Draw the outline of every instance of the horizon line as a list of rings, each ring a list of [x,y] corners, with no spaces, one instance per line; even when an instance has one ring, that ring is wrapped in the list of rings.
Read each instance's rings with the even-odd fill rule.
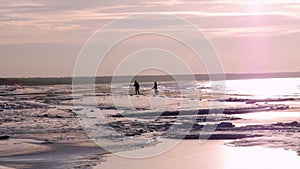
[[[217,73],[207,74],[203,73],[187,74],[173,74],[175,75],[164,74],[158,75],[160,74],[139,75],[134,76],[130,75],[119,75],[115,76],[111,75],[104,75],[90,76],[86,75],[78,76],[23,76],[15,76],[0,77],[0,79],[36,79],[41,78],[39,79],[56,78],[89,78],[93,77],[100,78],[121,77],[152,77],[171,76],[207,76],[226,75],[224,76],[233,75],[239,76],[244,75],[266,75],[285,74],[295,74],[299,73],[299,77],[300,75],[300,71],[294,71],[290,72],[286,71],[287,72],[282,71],[284,72],[266,72],[250,73],[252,72],[246,73],[248,72],[242,73]]]

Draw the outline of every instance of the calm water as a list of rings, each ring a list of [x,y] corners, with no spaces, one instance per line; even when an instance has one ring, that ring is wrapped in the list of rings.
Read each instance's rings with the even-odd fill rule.
[[[273,149],[258,147],[238,147],[240,148],[224,146],[224,141],[208,141],[203,144],[196,140],[184,140],[174,148],[165,153],[149,158],[138,159],[122,157],[121,156],[113,155],[108,158],[106,162],[99,164],[96,169],[138,169],[142,168],[145,169],[181,169],[185,168],[188,169],[298,169],[300,165],[300,159],[295,152],[290,151],[286,151],[282,149]],[[155,149],[155,147],[151,147],[148,149]]]
[[[266,148],[259,146],[234,147],[223,145],[228,141],[208,141],[204,144],[200,144],[198,140],[184,140],[177,146],[163,153],[150,158],[145,158],[139,159],[129,158],[113,155],[107,158],[107,162],[98,165],[96,169],[141,169],[139,168],[148,169],[158,168],[161,169],[180,169],[184,168],[191,169],[282,169],[298,169],[300,166],[300,158],[295,151],[288,150],[284,150],[285,147],[277,148]],[[226,81],[225,86],[219,85],[215,85],[206,81],[194,82],[179,82],[179,85],[173,82],[163,82],[159,83],[159,87],[160,91],[170,91],[172,92],[182,90],[191,90],[200,92],[200,96],[211,93],[217,93],[221,91],[226,91],[226,98],[259,99],[269,99],[294,98],[294,101],[281,101],[269,103],[260,102],[260,104],[282,104],[289,105],[292,109],[280,111],[257,112],[253,113],[234,115],[243,119],[232,123],[243,126],[244,125],[260,124],[264,125],[281,122],[285,122],[300,121],[299,96],[300,98],[300,78],[282,78],[280,79],[261,79],[239,80],[230,80]],[[279,131],[274,139],[285,144],[284,141],[291,141],[292,143],[299,144],[299,137],[296,137],[297,133],[284,133],[281,135]],[[145,148],[156,151],[164,148],[159,144],[153,147]],[[152,83],[142,83],[140,87],[151,88]],[[248,105],[244,102],[234,102],[230,105]],[[292,136],[294,140],[288,140],[287,135]],[[128,85],[123,85],[123,88],[128,88]],[[133,151],[129,153],[143,153]],[[202,98],[199,102],[205,102]]]
[[[177,91],[182,90],[180,91],[191,90],[196,90],[200,92],[209,92],[224,91],[227,95],[232,96],[238,96],[244,98],[254,98],[258,99],[273,98],[300,98],[300,78],[270,78],[268,79],[256,79],[234,80],[228,80],[224,82],[212,82],[204,81],[190,82],[186,81],[172,82],[158,82],[160,91]],[[141,89],[150,89],[153,85],[152,81],[149,83],[141,83]],[[117,88],[129,89],[133,85],[123,84],[119,84],[114,86]]]
[[[248,95],[248,97],[253,98],[263,98],[261,99],[268,98],[299,98],[300,96],[300,78],[279,78],[277,79],[262,79],[240,80],[232,80],[226,81],[226,85],[227,91],[229,95],[235,94],[240,95]]]

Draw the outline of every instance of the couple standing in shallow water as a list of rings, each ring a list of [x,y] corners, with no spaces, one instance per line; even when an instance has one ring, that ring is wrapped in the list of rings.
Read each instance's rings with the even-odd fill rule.
[[[134,84],[135,90],[135,94],[138,95],[140,94],[139,87],[140,87],[138,82],[135,80]],[[156,81],[155,80],[154,85],[152,89],[154,89],[155,94],[157,95],[158,93],[158,88],[157,90],[158,86]]]

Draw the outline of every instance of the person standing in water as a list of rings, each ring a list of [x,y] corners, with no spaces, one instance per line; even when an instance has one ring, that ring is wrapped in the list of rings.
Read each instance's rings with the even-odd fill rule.
[[[135,80],[134,84],[135,90],[135,94],[138,95],[140,94],[139,89],[139,83]]]
[[[158,92],[158,86],[156,80],[154,83],[154,87],[151,89],[154,89],[154,92],[157,96]]]

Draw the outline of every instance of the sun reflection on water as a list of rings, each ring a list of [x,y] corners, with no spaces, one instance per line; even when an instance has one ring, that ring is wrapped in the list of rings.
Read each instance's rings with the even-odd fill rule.
[[[300,79],[296,78],[288,78],[284,79],[262,79],[240,80],[230,80],[226,81],[226,87],[228,91],[228,94],[250,95],[256,98],[264,99],[265,98],[291,97],[291,96],[295,97],[299,90]],[[296,96],[299,97],[299,95]]]
[[[259,147],[238,147],[240,148],[232,147],[225,147],[226,155],[225,154],[226,160],[224,160],[224,167],[220,169],[298,169],[300,165],[300,160],[299,156],[297,156],[296,152],[290,151],[286,151],[282,149],[276,148],[278,149],[270,149]]]

